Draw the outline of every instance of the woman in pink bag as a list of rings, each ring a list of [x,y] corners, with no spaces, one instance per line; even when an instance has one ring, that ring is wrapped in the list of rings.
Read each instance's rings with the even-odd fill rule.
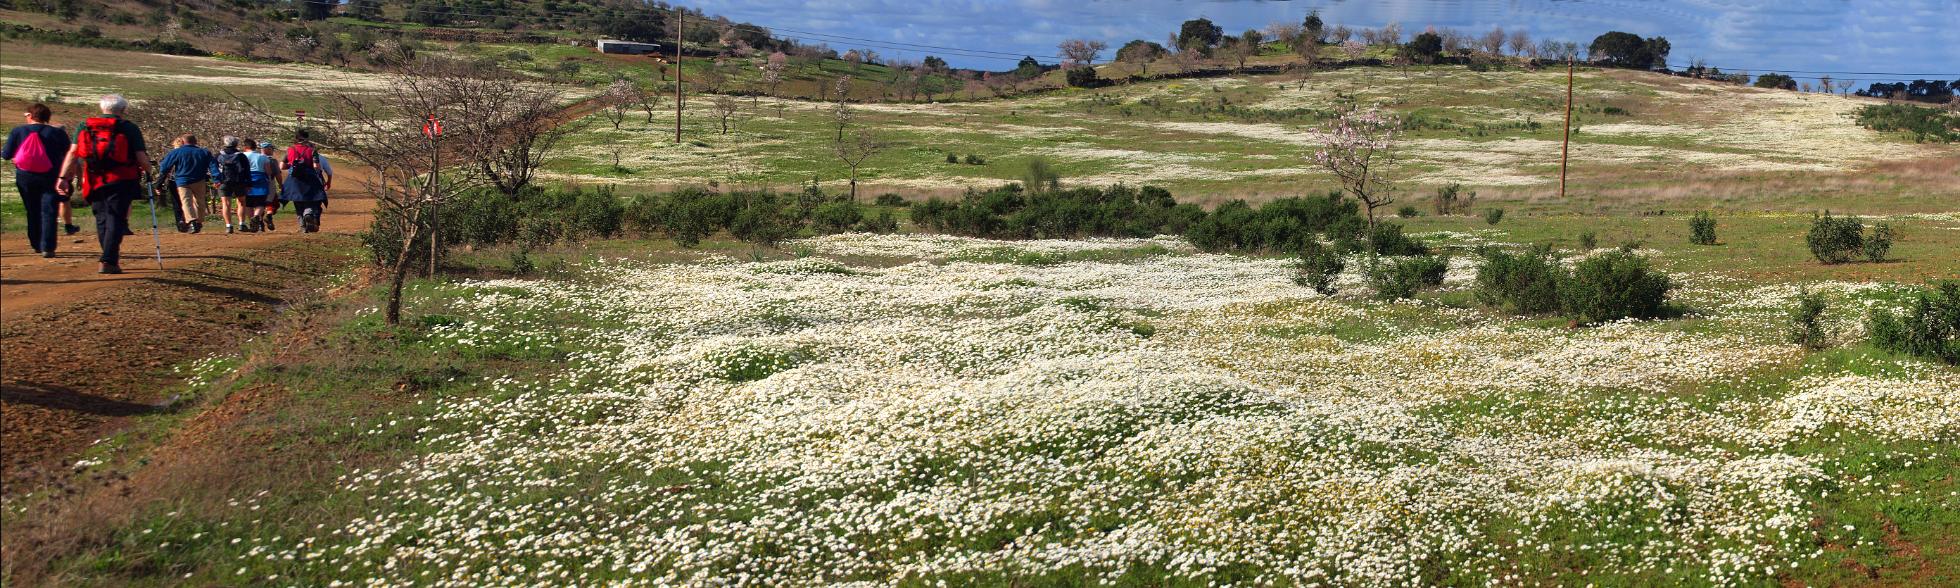
[[[35,103],[24,114],[27,123],[11,130],[0,150],[0,156],[15,166],[15,184],[22,199],[26,215],[28,237],[34,251],[47,258],[55,257],[60,206],[67,198],[57,193],[55,188],[60,164],[66,157],[71,145],[70,137],[65,130],[49,124],[51,112],[47,105]]]

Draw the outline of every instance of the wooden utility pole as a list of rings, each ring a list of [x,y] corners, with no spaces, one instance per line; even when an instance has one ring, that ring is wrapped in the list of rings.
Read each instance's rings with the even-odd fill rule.
[[[677,144],[682,141],[682,114],[684,97],[682,88],[683,76],[682,60],[683,56],[684,33],[683,22],[685,12],[675,9],[676,20],[675,51],[676,121],[674,142]]]
[[[432,277],[436,275],[439,252],[439,213],[440,198],[439,173],[439,145],[436,138],[440,135],[440,128],[434,115],[430,115],[425,132],[429,140],[431,160],[431,171],[429,181],[429,193],[432,197],[429,203],[431,229],[430,234],[430,255],[428,275]],[[402,255],[407,256],[406,249]]]
[[[1564,136],[1562,150],[1559,186],[1559,196],[1562,200],[1566,194],[1567,167],[1569,159],[1569,147],[1573,106],[1573,92],[1575,60],[1568,57],[1568,85],[1567,106],[1565,116]]]

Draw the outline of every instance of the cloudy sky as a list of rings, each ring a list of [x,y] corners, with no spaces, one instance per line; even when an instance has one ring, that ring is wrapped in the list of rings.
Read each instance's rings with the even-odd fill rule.
[[[1058,41],[1076,37],[1106,40],[1112,48],[1136,37],[1161,43],[1183,20],[1203,15],[1233,34],[1277,21],[1298,22],[1317,8],[1328,23],[1371,28],[1398,21],[1409,36],[1431,25],[1483,32],[1495,26],[1527,29],[1536,40],[1548,37],[1585,43],[1611,29],[1670,39],[1670,63],[1679,68],[1698,58],[1726,71],[1836,73],[1835,77],[1874,81],[1901,78],[1896,73],[1960,80],[1960,0],[1305,0],[1299,1],[1033,0],[682,0],[681,4],[769,27],[779,34],[840,49],[869,48],[884,56],[917,60],[936,54],[957,67],[1008,69],[1021,54],[1053,63]]]

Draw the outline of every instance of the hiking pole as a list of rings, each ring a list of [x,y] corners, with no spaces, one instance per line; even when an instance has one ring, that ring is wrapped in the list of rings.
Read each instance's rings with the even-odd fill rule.
[[[160,272],[164,270],[161,254],[160,233],[158,218],[156,209],[157,205],[157,192],[154,178],[148,185],[149,207],[152,218],[153,238],[155,246],[155,258]]]

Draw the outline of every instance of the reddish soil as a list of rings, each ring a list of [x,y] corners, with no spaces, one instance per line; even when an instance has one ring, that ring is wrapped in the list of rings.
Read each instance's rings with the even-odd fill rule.
[[[226,350],[256,333],[289,299],[323,283],[323,278],[345,267],[348,247],[329,247],[366,226],[371,200],[339,197],[328,207],[320,234],[301,234],[288,206],[275,233],[225,235],[222,230],[193,235],[170,232],[161,236],[164,269],[158,271],[148,227],[124,242],[124,275],[98,275],[93,227],[63,239],[55,259],[32,254],[21,232],[0,233],[0,457],[0,494],[10,495],[61,480],[76,453],[116,430],[125,419],[169,409],[171,393],[184,379],[170,368]]]

